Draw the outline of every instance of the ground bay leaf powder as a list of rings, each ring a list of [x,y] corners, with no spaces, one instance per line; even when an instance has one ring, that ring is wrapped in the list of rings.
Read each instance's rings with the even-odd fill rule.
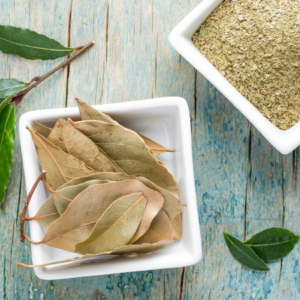
[[[276,126],[283,130],[289,129],[300,120],[300,8],[300,0],[225,0],[211,14],[192,37],[192,41],[199,50],[224,76],[228,81],[268,119]]]

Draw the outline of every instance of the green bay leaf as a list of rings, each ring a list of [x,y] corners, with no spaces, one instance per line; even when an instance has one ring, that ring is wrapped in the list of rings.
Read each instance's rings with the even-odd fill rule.
[[[9,182],[10,174],[12,167],[13,152],[14,148],[15,132],[16,125],[15,110],[15,104],[8,104],[0,113],[0,205],[2,204],[5,196],[5,191]]]
[[[9,96],[8,97],[3,99],[4,100],[0,102],[0,111],[4,108],[6,104],[8,104],[11,99],[17,95],[13,94]]]
[[[69,55],[75,48],[71,48],[65,47],[55,40],[31,30],[18,27],[0,25],[0,51],[6,54],[13,54],[17,55],[26,59],[34,60],[38,59],[43,60],[50,60]]]
[[[13,94],[16,94],[23,90],[27,88],[31,84],[25,83],[16,79],[11,78],[7,79],[6,78],[2,78],[1,80],[0,78],[0,98],[3,98],[3,100]]]
[[[271,261],[280,260],[291,252],[299,240],[299,237],[290,231],[286,229],[273,227],[262,231],[251,238],[244,243],[246,245],[250,247],[259,257],[265,261]]]
[[[268,267],[263,260],[259,258],[251,248],[245,245],[240,241],[236,238],[224,232],[223,233],[224,237],[229,250],[234,259],[235,259],[240,263],[246,267],[253,270],[260,271],[266,271],[270,269]]]

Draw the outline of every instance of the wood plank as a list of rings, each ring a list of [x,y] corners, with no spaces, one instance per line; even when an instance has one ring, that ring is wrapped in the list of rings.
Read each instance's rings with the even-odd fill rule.
[[[239,238],[243,238],[244,218],[244,208],[247,179],[249,125],[245,118],[200,74],[196,72],[195,101],[195,110],[193,114],[193,149],[195,172],[195,180],[198,203],[199,222],[201,226],[203,253],[203,259],[199,264],[185,269],[182,299],[226,299],[233,295],[235,279],[241,271],[241,266],[233,260],[225,244],[222,233],[223,231],[231,233]]]
[[[1,261],[3,269],[0,279],[1,283],[0,288],[0,296],[4,299],[27,299],[37,279],[33,271],[24,269],[16,266],[16,261],[31,262],[31,253],[29,244],[21,244],[19,237],[19,214],[20,210],[23,206],[23,200],[25,196],[24,183],[22,172],[22,164],[20,151],[19,132],[17,127],[16,134],[16,138],[12,173],[3,208],[7,211],[7,215],[1,214],[0,230],[1,230]],[[0,6],[5,13],[1,14],[0,19],[0,23],[29,28],[55,38],[65,45],[68,39],[68,11],[64,9],[69,6],[70,0],[61,1],[45,2],[17,1],[0,1]],[[17,108],[17,119],[25,112],[37,109],[56,107],[63,107],[64,103],[63,99],[65,87],[66,74],[66,70],[61,70],[31,92]],[[28,81],[35,76],[42,75],[61,62],[64,58],[53,61],[28,61],[16,56],[8,56],[1,53],[0,57],[6,61],[2,66],[2,73],[4,77],[17,78],[21,80]],[[29,235],[28,228],[26,225],[26,231]],[[49,285],[46,281],[44,285]]]
[[[117,0],[100,4],[96,1],[84,2],[45,3],[38,1],[34,7],[27,4],[16,3],[21,17],[20,22],[11,24],[27,27],[23,23],[26,16],[28,23],[28,27],[52,36],[65,44],[75,45],[84,44],[91,39],[89,32],[93,32],[93,38],[97,41],[95,46],[73,63],[69,69],[62,70],[59,76],[53,77],[54,82],[45,83],[18,108],[19,114],[32,109],[64,106],[68,100],[67,106],[74,105],[73,99],[75,95],[83,98],[90,103],[105,103],[150,98],[154,95],[159,96],[179,95],[188,98],[193,99],[193,68],[186,62],[182,62],[179,55],[172,49],[167,40],[168,33],[176,24],[192,7],[188,7],[185,11],[178,10],[180,17],[176,11],[181,4],[177,3],[172,9],[172,21],[165,29],[165,21],[162,17],[162,13],[167,13],[170,9],[170,3],[162,4],[158,2],[144,1],[140,3],[135,1],[126,1],[122,7]],[[18,269],[12,264],[12,276],[6,276],[5,283],[8,298],[17,297],[25,298],[30,294],[34,299],[40,297],[58,299],[63,295],[69,299],[87,298],[96,297],[101,294],[113,299],[131,299],[138,296],[142,299],[160,299],[165,296],[167,298],[179,299],[181,274],[181,269],[134,273],[51,282],[38,280],[32,270]],[[16,260],[30,263],[30,245],[20,244],[18,234],[18,226],[15,225],[15,235],[13,239],[13,249],[11,260],[13,264]],[[44,73],[43,66],[50,66],[52,62],[24,62],[27,70]],[[23,199],[26,194],[23,177],[20,189],[20,175],[18,176],[19,183],[13,185],[18,189],[12,197]],[[19,60],[13,76],[23,79],[34,76],[26,72],[26,78],[20,76]],[[169,71],[179,70],[179,73],[164,78],[166,65]],[[72,34],[68,37],[68,22],[71,18],[70,29]],[[92,31],[90,25],[92,11],[94,22]],[[18,153],[18,165],[21,173],[20,153]],[[13,2],[11,2],[12,9],[9,18],[14,15]],[[4,236],[10,237],[13,230],[9,230]],[[181,81],[188,82],[182,88]],[[13,280],[17,275],[19,280],[15,282]],[[55,91],[49,87],[57,87]],[[9,265],[6,258],[5,266]],[[106,43],[106,34],[109,35]],[[69,81],[68,86],[63,85]],[[12,248],[8,247],[8,253]],[[63,16],[58,15],[63,12]],[[56,31],[56,35],[51,34]]]
[[[76,46],[95,40],[96,44],[68,67],[55,74],[30,94],[17,110],[18,117],[26,111],[44,108],[74,106],[74,97],[77,96],[92,104],[137,100],[165,96],[182,96],[188,101],[191,116],[195,178],[204,257],[200,263],[194,266],[180,269],[150,271],[54,281],[37,280],[34,271],[15,267],[15,261],[31,262],[29,244],[21,244],[19,240],[18,214],[26,194],[22,169],[18,131],[16,137],[13,171],[3,208],[7,211],[8,215],[1,215],[0,234],[1,255],[0,262],[4,268],[0,275],[0,298],[13,299],[98,299],[102,297],[106,299],[204,299],[261,299],[299,299],[299,244],[284,261],[270,264],[271,272],[259,273],[247,270],[234,261],[226,247],[222,234],[223,230],[243,239],[266,227],[283,225],[299,235],[299,216],[298,201],[300,173],[299,148],[294,155],[280,156],[252,126],[250,149],[249,144],[250,126],[246,119],[204,78],[173,50],[167,40],[168,34],[177,23],[201,1],[196,0],[174,1],[142,0],[75,1],[71,0],[56,1],[0,0],[0,8],[7,13],[0,15],[1,23],[30,28],[59,40],[62,44]],[[27,61],[17,57],[0,54],[2,77],[9,77],[27,81],[34,76],[44,74],[64,59],[44,62],[38,61]]]

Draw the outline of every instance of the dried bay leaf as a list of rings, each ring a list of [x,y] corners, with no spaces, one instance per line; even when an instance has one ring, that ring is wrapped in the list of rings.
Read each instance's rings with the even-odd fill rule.
[[[120,124],[114,120],[108,115],[99,111],[88,104],[82,101],[78,98],[74,98],[77,102],[79,109],[81,118],[83,121],[88,120],[96,120],[112,124]],[[162,154],[166,152],[175,152],[175,150],[169,149],[168,149],[164,147],[147,137],[139,133],[137,133],[144,141],[148,148],[156,155]]]
[[[168,149],[164,147],[147,137],[139,133],[138,134],[144,141],[147,146],[155,155],[159,155],[164,153],[167,152],[174,152],[176,151],[172,149]]]
[[[88,137],[105,152],[124,173],[128,175],[145,177],[154,183],[178,197],[177,185],[172,175],[168,170],[149,150],[142,139],[134,132],[117,124],[109,124],[99,121],[86,121],[74,122],[70,120],[69,121],[72,125]]]
[[[148,187],[159,192],[163,195],[164,199],[164,203],[163,208],[171,220],[172,220],[185,209],[186,205],[182,205],[180,204],[180,200],[175,195],[168,191],[162,188],[146,178],[142,177],[136,177],[135,179],[139,180],[140,181]]]
[[[62,215],[66,210],[69,205],[76,196],[89,187],[93,185],[98,184],[110,183],[112,181],[106,180],[93,180],[80,184],[59,189],[58,193],[52,195],[54,202],[56,208],[59,215]]]
[[[134,245],[126,245],[112,251],[103,253],[99,253],[95,255],[91,254],[84,255],[80,257],[77,257],[72,259],[57,261],[39,265],[29,265],[21,263],[17,263],[18,266],[26,267],[27,268],[42,267],[60,264],[70,262],[74,262],[90,258],[97,258],[97,256],[107,255],[109,254],[114,255],[118,255],[133,254],[131,255],[145,254],[153,252],[161,249],[165,247],[174,242],[174,240],[163,240],[157,243],[153,244],[146,243],[148,244]]]
[[[101,180],[104,173],[96,173],[88,177],[88,179],[84,181],[87,177],[80,177],[75,179],[68,182],[57,190],[57,193],[63,197],[60,197],[54,194],[52,195],[44,202],[35,216],[30,218],[25,218],[26,221],[36,221],[45,228],[47,228],[54,221],[59,218],[60,215],[65,212],[66,209],[70,203],[77,195],[90,186],[95,184],[99,184],[108,183],[112,180]],[[107,178],[112,179],[119,179],[118,176],[106,176]],[[118,173],[108,173],[110,175],[114,175]],[[70,200],[66,200],[66,198]],[[100,178],[100,180],[97,179]]]
[[[73,186],[93,180],[100,180],[117,181],[121,181],[124,176],[123,174],[114,172],[100,172],[98,173],[92,174],[90,175],[77,178],[71,180],[66,183],[59,188],[59,190],[69,186]]]
[[[176,239],[180,240],[182,236],[182,223],[181,214],[179,214],[171,221],[173,228],[173,234]]]
[[[52,129],[41,124],[35,121],[33,121],[33,126],[34,124],[35,131],[44,137],[47,138],[50,134],[52,130]]]
[[[41,167],[43,169],[47,171],[47,180],[50,186],[54,190],[56,190],[65,183],[72,179],[79,177],[86,176],[97,172],[91,168],[87,166],[82,162],[74,157],[66,153],[57,147],[52,143],[36,132],[27,126],[27,128],[30,132],[34,143]]]
[[[172,220],[185,209],[186,205],[181,205],[179,199],[171,193],[163,189],[147,179],[142,177],[133,177],[124,175],[120,173],[110,172],[102,172],[87,176],[74,179],[68,182],[61,186],[59,190],[65,187],[70,186],[76,185],[92,180],[99,180],[118,181],[122,181],[132,179],[138,180],[151,189],[159,192],[163,195],[164,201],[163,208],[171,220]]]
[[[162,240],[172,240],[173,236],[173,227],[171,222],[169,218],[163,209],[156,215],[156,216],[153,220],[149,228],[145,234],[140,238],[136,241],[135,240],[134,244],[139,244],[148,243],[153,244],[158,242]]]
[[[144,213],[147,201],[147,200],[142,193],[137,193],[121,197],[113,202],[103,214],[94,227],[89,237],[84,241],[76,245],[75,252],[83,254],[95,254],[103,252],[111,251],[127,244],[137,230]]]
[[[117,199],[127,195],[142,192],[147,199],[146,209],[138,229],[134,235],[137,239],[145,233],[150,226],[153,219],[162,207],[164,201],[163,196],[159,193],[150,189],[137,180],[128,180],[126,181],[93,185],[81,192],[71,203],[63,215],[52,223],[48,228],[42,241],[38,242],[30,241],[34,244],[43,244],[68,251],[74,252],[76,244],[86,239],[90,234],[95,224],[107,208]]]
[[[36,221],[42,226],[45,228],[49,228],[47,227],[54,221],[59,218],[60,215],[59,214],[57,210],[53,200],[53,196],[51,195],[43,204],[40,208],[35,216],[30,218],[25,218],[26,221]]]
[[[171,220],[173,220],[175,216],[182,212],[187,205],[180,205],[179,199],[169,192],[158,186],[149,180],[145,178],[141,177],[137,177],[127,176],[121,173],[111,172],[102,172],[74,179],[69,181],[60,187],[59,190],[65,187],[70,186],[76,185],[92,180],[101,180],[118,181],[122,181],[131,179],[135,179],[140,181],[149,188],[159,192],[163,195],[164,199],[164,203],[163,208],[168,215]]]
[[[59,119],[47,139],[51,141],[55,145],[71,155],[84,162],[88,166],[92,168],[98,172],[114,172],[115,170],[113,166],[107,157],[101,153],[96,145],[87,137],[76,129],[64,119]]]

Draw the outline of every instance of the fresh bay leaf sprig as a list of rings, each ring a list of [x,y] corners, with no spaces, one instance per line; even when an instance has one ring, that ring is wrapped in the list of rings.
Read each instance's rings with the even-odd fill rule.
[[[6,54],[12,54],[17,55],[26,59],[34,60],[38,59],[43,60],[51,60],[69,55],[75,50],[79,50],[69,58],[49,72],[42,76],[36,76],[28,82],[24,82],[13,78],[4,78],[0,79],[0,137],[3,137],[0,140],[0,174],[1,179],[0,186],[0,209],[5,196],[5,191],[7,187],[12,167],[12,158],[14,147],[14,142],[16,122],[15,117],[15,111],[14,107],[19,104],[30,91],[54,73],[66,66],[74,59],[88,48],[94,44],[94,41],[85,46],[73,47],[75,48],[65,47],[55,40],[31,30],[17,27],[0,25],[0,51]],[[7,119],[7,111],[10,111],[9,119]],[[10,107],[6,108],[7,104]]]
[[[265,271],[269,270],[268,266],[264,263],[282,259],[290,253],[299,240],[300,237],[288,230],[283,228],[271,227],[273,228],[266,229],[256,234],[251,238],[243,243],[236,238],[227,233],[223,233],[226,243],[231,254],[238,262],[252,270],[261,271]]]
[[[51,60],[69,55],[75,50],[83,49],[83,46],[72,48],[63,46],[59,42],[44,35],[31,30],[18,27],[0,25],[0,51],[6,54],[14,54],[26,59],[33,60],[39,59],[42,60]]]

